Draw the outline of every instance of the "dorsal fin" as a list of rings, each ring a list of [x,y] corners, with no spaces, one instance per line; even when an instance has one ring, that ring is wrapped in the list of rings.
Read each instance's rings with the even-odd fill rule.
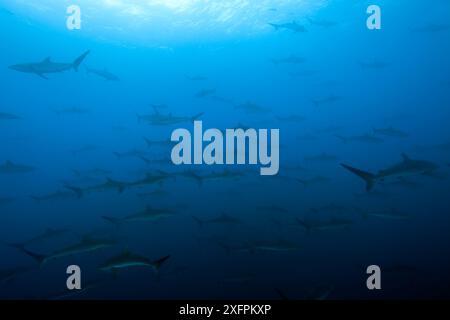
[[[5,163],[6,166],[12,166],[13,164],[10,160],[6,160]]]
[[[46,63],[50,63],[51,61],[51,57],[46,57],[42,62]]]
[[[401,154],[401,155],[404,162],[412,160],[404,153]]]

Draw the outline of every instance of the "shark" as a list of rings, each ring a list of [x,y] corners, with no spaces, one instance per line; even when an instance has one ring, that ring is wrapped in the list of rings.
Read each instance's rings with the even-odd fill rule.
[[[26,267],[13,267],[15,268],[1,269],[0,270],[0,283],[5,283],[5,284],[10,282],[15,278],[22,274],[26,273],[26,272],[30,271],[30,268]]]
[[[297,244],[292,242],[281,240],[280,241],[270,242],[263,242],[257,243],[252,245],[253,250],[258,251],[279,252],[285,252],[298,251],[302,247]]]
[[[18,116],[13,114],[2,112],[0,112],[0,120],[17,120],[22,118]]]
[[[13,162],[8,160],[4,162],[6,163],[0,164],[0,174],[16,174],[27,173],[35,171],[36,169],[35,167],[22,164],[13,163]]]
[[[127,187],[137,187],[149,185],[162,182],[166,179],[171,178],[169,177],[171,176],[164,172],[160,171],[157,174],[147,173],[145,177],[141,179],[135,181],[129,182],[124,185]]]
[[[174,142],[169,139],[163,140],[151,140],[145,137],[143,137],[146,143],[149,148],[157,146],[160,147],[172,147],[174,146]]]
[[[261,114],[270,113],[271,111],[270,109],[266,108],[252,102],[248,101],[244,103],[239,105],[235,105],[235,109],[238,109],[243,111],[248,114]]]
[[[151,125],[163,126],[166,125],[173,125],[181,123],[189,122],[193,122],[201,117],[205,113],[201,112],[191,117],[179,116],[175,116],[171,113],[165,115],[160,113],[159,111],[155,110],[154,114],[146,115],[137,115],[138,121],[144,121]]]
[[[49,56],[40,62],[36,62],[17,64],[9,66],[9,70],[10,69],[20,72],[34,74],[44,79],[48,79],[45,74],[56,73],[60,73],[69,70],[73,70],[77,72],[81,63],[91,51],[88,50],[80,56],[70,63],[63,63],[53,62]]]
[[[299,24],[295,21],[291,21],[293,22],[281,23],[282,24],[271,23],[267,23],[271,26],[277,31],[280,30],[289,30],[294,32],[295,33],[303,33],[308,31],[304,26]]]
[[[407,133],[400,130],[396,129],[391,126],[390,127],[382,128],[373,128],[374,135],[375,134],[376,134],[394,138],[406,138],[410,136]]]
[[[171,209],[167,208],[153,208],[149,206],[144,210],[127,216],[122,218],[117,218],[106,216],[101,217],[107,221],[117,226],[119,226],[126,222],[153,221],[151,222],[158,221],[165,218],[174,216],[175,212]]]
[[[192,217],[197,224],[201,227],[206,224],[228,225],[238,225],[242,223],[240,219],[233,217],[225,213],[222,213],[222,214],[214,218],[203,220],[197,217],[193,216]]]
[[[387,178],[401,179],[405,177],[416,175],[432,175],[438,168],[438,166],[432,162],[424,160],[416,160],[412,159],[404,153],[401,153],[402,161],[391,166],[385,169],[381,170],[377,173],[372,173],[355,168],[345,164],[341,164],[342,167],[359,177],[366,183],[366,191],[371,191],[375,184],[380,182],[384,182]]]
[[[112,190],[116,190],[119,192],[117,193],[122,193],[125,189],[127,187],[127,183],[119,181],[114,180],[110,178],[107,178],[106,181],[100,184],[91,186],[84,188],[77,187],[68,185],[65,186],[65,188],[71,190],[77,194],[78,198],[82,198],[86,193],[97,192]]]
[[[29,197],[37,202],[52,201],[65,200],[77,198],[77,194],[72,191],[64,190],[58,190],[58,191],[51,193],[43,195],[35,195]]]
[[[108,239],[96,239],[86,236],[81,239],[81,241],[73,245],[68,246],[47,255],[36,253],[29,250],[22,246],[16,246],[20,251],[36,260],[41,266],[52,260],[65,257],[83,253],[94,252],[102,249],[111,247],[115,245],[116,241]]]
[[[119,81],[120,79],[115,75],[109,71],[105,68],[103,69],[99,69],[91,68],[87,66],[85,66],[86,73],[90,74],[94,74],[108,81]]]
[[[137,267],[142,266],[149,267],[157,274],[158,274],[160,267],[170,258],[170,254],[156,260],[151,260],[143,256],[132,253],[126,250],[118,255],[111,258],[99,266],[99,269],[103,271],[111,271],[115,272],[121,269],[133,267]]]

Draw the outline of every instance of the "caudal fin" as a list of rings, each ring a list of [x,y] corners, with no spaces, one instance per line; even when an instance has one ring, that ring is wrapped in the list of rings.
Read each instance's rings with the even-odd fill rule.
[[[10,243],[6,245],[8,245],[15,248],[21,252],[31,257],[39,263],[39,265],[41,265],[45,263],[47,259],[47,256],[30,251],[29,250],[25,248],[25,244],[23,243]]]
[[[203,112],[200,113],[195,115],[190,119],[193,121],[197,120],[205,113]]]
[[[81,188],[77,187],[70,186],[66,185],[68,186],[63,186],[67,189],[73,191],[76,195],[78,199],[82,198],[83,196],[83,190]]]
[[[373,187],[375,182],[375,175],[371,173],[360,170],[356,168],[354,168],[345,164],[341,164],[341,166],[348,170],[362,179],[366,182],[366,191],[370,191]]]
[[[202,227],[204,222],[198,218],[194,216],[192,216],[192,217],[197,224],[201,227]]]
[[[304,220],[299,218],[296,218],[297,223],[304,228],[305,228],[306,231],[309,232],[311,231],[311,225]]]
[[[195,173],[191,173],[190,177],[196,181],[198,185],[198,186],[200,189],[203,185],[203,177],[202,177],[199,175]]]
[[[160,268],[162,264],[170,258],[170,255],[167,255],[157,260],[153,261],[152,266],[155,273],[158,273]]]
[[[78,69],[80,65],[85,58],[90,52],[90,50],[88,50],[76,59],[74,61],[72,64],[73,67],[76,72],[78,72]]]
[[[121,225],[123,221],[121,219],[107,216],[102,216],[103,219],[108,222],[112,224],[113,224],[118,230]]]
[[[279,30],[279,25],[271,23],[267,23],[271,26],[277,31]]]

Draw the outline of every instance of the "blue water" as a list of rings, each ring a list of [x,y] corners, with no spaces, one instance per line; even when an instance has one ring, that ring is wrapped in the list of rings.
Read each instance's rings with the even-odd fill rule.
[[[163,299],[281,299],[326,298],[330,299],[429,298],[449,298],[450,224],[449,178],[450,152],[449,104],[450,76],[450,1],[375,1],[382,8],[382,30],[369,31],[366,27],[368,1],[351,0],[305,1],[149,1],[147,6],[137,1],[77,1],[82,11],[82,30],[68,31],[65,24],[68,1],[0,1],[0,74],[1,84],[0,113],[17,115],[20,119],[0,119],[0,163],[7,161],[36,168],[29,173],[0,173],[0,298]],[[170,146],[148,146],[143,138],[166,141],[177,127],[192,130],[192,121],[174,125],[155,126],[137,119],[137,115],[155,114],[151,104],[168,106],[157,110],[162,114],[187,117],[203,112],[201,119],[205,128],[280,128],[280,170],[277,176],[260,176],[258,166],[175,166],[170,161]],[[431,161],[439,167],[430,174],[419,174],[380,183],[367,193],[363,180],[341,167],[341,162],[373,173],[402,161],[401,152],[414,159]],[[7,68],[15,64],[42,61],[46,56],[57,62],[71,62],[87,50],[91,50],[79,70],[45,75],[48,79]],[[157,274],[147,267],[132,267],[110,272],[98,269],[104,262],[126,250],[153,260],[170,255]],[[40,265],[29,252],[48,256],[85,238],[115,240],[112,247],[56,258]],[[154,221],[124,222],[118,228],[101,217],[105,216],[121,218],[148,208],[168,209],[174,214]],[[87,188],[104,183],[109,178],[126,183],[125,191],[112,190],[87,192],[80,198],[68,187]],[[81,266],[83,292],[69,292],[66,288],[66,267],[73,264]],[[369,291],[366,286],[366,267],[373,264],[382,267],[382,290]],[[199,177],[224,172],[239,173],[237,178],[205,179],[201,184],[180,174],[193,169]],[[148,174],[168,176],[159,183],[134,188],[131,183]],[[295,20],[308,31],[275,30],[267,23],[284,23]],[[121,80],[110,82],[85,70],[85,66],[110,71]],[[345,225],[307,229],[298,221],[333,222],[345,220]],[[235,107],[249,101],[271,111],[252,115]],[[56,237],[27,242],[50,228],[67,230]],[[193,216],[205,222],[225,214],[237,220],[232,223],[197,223]],[[353,137],[367,135],[381,140],[344,142],[336,136]],[[372,130],[393,127],[406,136],[392,137]],[[306,59],[301,63],[276,63],[272,61],[294,56]],[[137,149],[147,161],[138,156],[118,157],[113,154]],[[63,199],[33,199],[62,191]],[[332,156],[327,162],[308,159],[324,153]],[[201,99],[195,95],[205,88],[216,92]],[[301,116],[303,121],[284,121],[291,115]],[[302,184],[318,177],[326,177],[325,181]],[[318,25],[325,20],[337,23],[327,27]],[[165,194],[140,195],[157,190]],[[193,80],[188,77],[201,76],[207,79]],[[332,95],[338,100],[326,102]],[[106,172],[88,172],[97,168]]]

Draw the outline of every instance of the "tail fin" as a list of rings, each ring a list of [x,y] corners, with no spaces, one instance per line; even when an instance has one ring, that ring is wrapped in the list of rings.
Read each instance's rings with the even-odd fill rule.
[[[356,175],[362,179],[366,182],[366,191],[370,191],[373,187],[375,182],[374,179],[375,179],[375,175],[371,173],[360,170],[344,164],[341,164],[341,166]]]
[[[23,251],[25,247],[26,243],[25,242],[21,243],[9,243],[5,242],[4,244],[7,246],[14,248],[20,251]]]
[[[83,190],[80,188],[78,187],[68,186],[69,185],[65,186],[65,188],[70,190],[74,192],[77,196],[78,200],[79,199],[83,197]]]
[[[310,232],[311,230],[311,225],[306,222],[305,220],[298,218],[296,218],[296,220],[301,226],[305,228],[306,231]]]
[[[190,175],[197,183],[199,187],[199,188],[203,186],[203,178],[200,176],[194,173],[191,173]]]
[[[114,155],[119,159],[123,158],[122,157],[122,155],[121,154],[117,152],[113,152]]]
[[[279,25],[271,23],[267,23],[271,26],[277,31],[279,30]]]
[[[157,260],[153,261],[152,266],[155,273],[158,273],[160,268],[162,264],[170,258],[170,255],[167,255]]]
[[[78,69],[80,65],[85,58],[90,52],[89,50],[88,50],[76,59],[75,60],[72,64],[73,67],[76,72],[78,72]]]
[[[289,299],[280,289],[276,288],[275,289],[276,293],[278,294],[281,300],[289,300]]]
[[[145,140],[145,141],[147,145],[148,148],[149,146],[149,149],[152,145],[153,144],[151,140],[145,137],[142,138]],[[138,118],[139,120],[139,115]]]
[[[6,245],[8,245],[17,249],[23,253],[33,258],[34,259],[41,265],[45,263],[48,257],[44,255],[35,253],[35,252],[30,251],[25,248],[25,244],[23,243],[10,243]]]
[[[141,156],[139,156],[140,159],[146,163],[146,165],[150,165],[152,162],[151,160],[146,158],[147,157]]]
[[[122,220],[121,219],[107,216],[102,216],[103,219],[108,222],[112,223],[118,230],[121,225],[122,223]]]
[[[204,221],[203,221],[198,218],[194,216],[192,216],[192,217],[197,224],[201,227],[203,226]]]
[[[199,119],[204,113],[205,112],[200,112],[202,113],[197,114],[192,117],[191,116],[191,121],[194,121]]]

